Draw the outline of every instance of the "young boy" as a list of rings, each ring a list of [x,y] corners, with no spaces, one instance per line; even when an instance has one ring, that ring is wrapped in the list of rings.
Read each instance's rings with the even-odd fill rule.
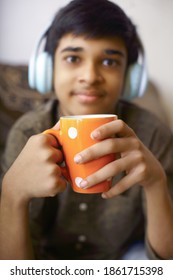
[[[120,99],[124,91],[126,75],[130,66],[136,62],[141,46],[135,27],[130,20],[118,6],[106,0],[74,0],[58,12],[47,34],[46,50],[53,60],[53,87],[56,98],[50,101],[36,111],[28,113],[16,123],[9,136],[3,162],[4,171],[7,171],[2,184],[0,220],[0,258],[5,259],[120,259],[133,242],[144,238],[149,258],[160,259],[169,259],[173,257],[173,206],[170,194],[173,189],[173,137],[170,131],[150,113],[130,103]],[[114,181],[111,189],[107,193],[88,195],[74,193],[63,177],[58,164],[63,161],[63,154],[54,136],[41,134],[44,130],[53,126],[59,128],[58,118],[63,115],[103,114],[114,113],[118,115],[118,119],[93,131],[91,136],[102,141],[76,155],[74,160],[79,164],[98,158],[110,153],[119,153],[119,158],[82,181],[80,187],[87,188],[113,176]]]

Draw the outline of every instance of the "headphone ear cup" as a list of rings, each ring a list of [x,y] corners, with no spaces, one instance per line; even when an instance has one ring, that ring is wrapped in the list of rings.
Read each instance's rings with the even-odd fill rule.
[[[126,79],[124,89],[123,98],[129,100],[133,99],[137,97],[141,97],[143,95],[147,85],[147,76],[146,69],[144,69],[144,66],[139,64],[140,63],[136,63],[130,66],[129,67],[126,75]]]
[[[31,74],[30,76],[31,82],[33,81],[35,85],[35,89],[39,91],[40,93],[44,94],[51,91],[52,89],[53,71],[53,67],[52,58],[49,53],[45,52],[41,52],[43,53],[40,53],[35,62],[35,76]]]
[[[28,73],[28,80],[29,86],[33,89],[35,89],[36,85],[35,78],[36,75],[35,70],[35,57],[36,56],[32,55],[29,62]]]

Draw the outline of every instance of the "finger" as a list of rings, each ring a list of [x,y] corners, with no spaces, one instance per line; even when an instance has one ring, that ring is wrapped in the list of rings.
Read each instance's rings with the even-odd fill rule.
[[[119,174],[123,172],[133,173],[135,169],[139,169],[140,165],[140,157],[139,153],[135,152],[131,152],[133,153],[129,153],[128,156],[121,158],[115,160],[106,165],[102,168],[97,171],[86,178],[85,180],[81,181],[80,186],[83,188],[87,188],[106,180]],[[141,168],[140,172],[142,170]]]
[[[58,121],[52,128],[52,129],[59,130],[60,128],[60,121]]]
[[[67,182],[63,177],[59,177],[57,183],[56,187],[54,192],[50,193],[52,194],[48,196],[52,196],[52,197],[61,192],[65,191],[65,190],[67,186]]]
[[[57,165],[51,165],[50,168],[50,173],[49,177],[47,175],[47,178],[49,178],[48,182],[48,196],[55,196],[56,194],[65,190],[67,183],[65,179],[62,175],[62,173],[61,168]]]
[[[122,137],[128,137],[134,135],[134,133],[132,129],[123,121],[119,119],[118,119],[103,125],[98,128],[91,133],[91,137],[98,140],[105,139],[109,137],[117,135],[117,136]]]
[[[94,160],[106,155],[111,154],[117,154],[122,153],[133,150],[134,149],[138,146],[139,146],[138,142],[135,138],[131,137],[132,138],[110,138],[99,142],[91,146],[86,149],[75,155],[74,160],[77,164],[82,163],[88,162],[92,160]]]
[[[138,175],[137,172],[133,172],[135,173],[130,173],[123,177],[116,185],[112,187],[109,191],[102,193],[102,198],[108,199],[106,198],[112,198],[114,196],[120,195],[122,193],[126,191],[131,187],[137,184],[140,180],[140,172]]]
[[[125,159],[118,159],[106,165],[105,166],[94,173],[87,177],[83,180],[80,183],[80,187],[84,189],[85,189],[109,179],[115,176],[124,171],[125,165]]]
[[[59,162],[63,161],[63,155],[61,150],[59,149],[58,148],[59,145],[55,137],[49,134],[44,134],[42,133],[31,137],[28,142],[28,145],[30,145],[30,143],[36,147],[37,147],[36,151],[37,153],[37,157],[41,158],[43,161],[48,160],[54,161],[55,162]]]
[[[42,145],[55,147],[56,148],[60,146],[58,141],[57,141],[56,137],[51,134],[45,133],[43,131],[43,133],[36,135],[37,138],[38,136],[38,141],[40,142],[40,146],[42,143]],[[34,137],[35,137],[35,136],[31,136]]]
[[[47,132],[47,129],[45,132],[44,130],[42,134],[44,135],[48,135],[47,139],[48,138],[50,142],[49,142],[52,146],[56,147],[60,146],[59,143],[58,139],[52,134],[50,133],[52,132]],[[60,128],[60,121],[59,121],[51,128],[54,130],[59,130]]]
[[[58,163],[62,163],[64,161],[64,157],[62,151],[56,148],[52,147],[51,150],[50,158],[53,162]]]
[[[46,196],[53,197],[59,193],[63,192],[64,191],[65,191],[67,184],[67,183],[64,178],[59,178],[59,180],[57,182],[56,188],[55,186],[53,189],[49,190]]]

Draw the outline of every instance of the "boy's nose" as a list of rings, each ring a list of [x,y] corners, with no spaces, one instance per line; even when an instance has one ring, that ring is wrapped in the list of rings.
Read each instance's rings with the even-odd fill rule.
[[[86,65],[81,69],[79,70],[81,70],[79,74],[79,81],[85,83],[89,84],[93,84],[97,83],[102,82],[103,78],[97,66],[92,63],[90,63]]]

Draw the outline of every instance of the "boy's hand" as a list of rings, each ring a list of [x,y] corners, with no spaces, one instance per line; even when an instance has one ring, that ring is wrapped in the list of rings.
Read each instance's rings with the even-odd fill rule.
[[[16,199],[18,201],[28,201],[34,197],[43,197],[54,196],[59,192],[64,191],[66,185],[66,181],[62,177],[61,170],[57,163],[63,162],[63,157],[62,152],[58,149],[58,144],[54,136],[42,134],[38,134],[30,138],[18,157],[10,168],[5,175],[3,181],[3,191],[11,197]],[[58,127],[53,127],[56,129]]]
[[[117,175],[121,172],[126,172],[126,176],[124,177],[114,186],[107,192],[102,195],[103,198],[109,198],[119,194],[125,191],[129,188],[136,184],[140,184],[144,187],[147,188],[157,183],[166,181],[166,176],[164,171],[160,164],[157,160],[152,154],[143,144],[138,138],[132,129],[125,124],[122,120],[116,120],[99,127],[97,130],[93,131],[91,136],[95,139],[102,141],[86,149],[81,152],[74,158],[75,162],[79,163],[84,163],[95,159],[111,153],[115,153],[118,155],[118,159],[108,164],[98,171],[91,175],[86,178],[81,183],[81,187],[86,188],[90,187],[109,178]]]

